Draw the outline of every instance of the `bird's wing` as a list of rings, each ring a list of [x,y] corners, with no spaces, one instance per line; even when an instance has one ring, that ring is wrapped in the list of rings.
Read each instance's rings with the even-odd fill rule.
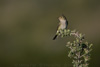
[[[61,24],[60,22],[57,27],[56,32],[58,30]]]
[[[66,21],[66,29],[68,26],[68,21]]]
[[[59,23],[56,30],[56,34],[60,33],[59,32],[58,29],[59,31],[61,23]]]

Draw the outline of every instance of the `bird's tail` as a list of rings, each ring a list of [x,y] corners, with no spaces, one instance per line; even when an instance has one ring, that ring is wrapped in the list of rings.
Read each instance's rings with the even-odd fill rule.
[[[55,35],[53,39],[54,41],[56,39],[58,35]]]

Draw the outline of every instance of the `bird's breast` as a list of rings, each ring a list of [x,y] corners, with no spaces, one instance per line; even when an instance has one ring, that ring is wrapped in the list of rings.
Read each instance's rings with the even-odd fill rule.
[[[61,29],[65,29],[66,28],[66,24],[64,23],[63,22],[60,26]]]

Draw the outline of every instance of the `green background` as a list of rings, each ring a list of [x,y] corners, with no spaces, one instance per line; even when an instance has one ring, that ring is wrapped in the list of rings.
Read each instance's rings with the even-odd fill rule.
[[[100,0],[0,0],[0,67],[72,67],[72,58],[71,60],[68,56],[68,49],[66,46],[66,42],[71,41],[69,40],[73,41],[75,39],[72,37],[68,37],[60,38],[60,37],[54,41],[54,40],[51,39],[55,36],[57,26],[59,21],[58,22],[58,17],[62,15],[63,14],[66,16],[69,22],[68,29],[74,30],[75,29],[81,33],[85,34],[85,37],[86,41],[87,41],[94,44],[93,46],[93,50],[91,53],[91,58],[89,67],[100,67],[100,61],[99,63],[100,57],[100,13]]]

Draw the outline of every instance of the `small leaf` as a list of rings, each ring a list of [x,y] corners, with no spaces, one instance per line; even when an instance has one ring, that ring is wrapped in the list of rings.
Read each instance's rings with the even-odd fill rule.
[[[81,63],[79,66],[79,67],[83,67]]]
[[[67,33],[67,30],[65,28],[64,30],[64,34],[66,37]]]
[[[60,33],[63,34],[63,30],[60,30]]]
[[[92,44],[90,44],[89,47],[90,48],[94,45]]]
[[[68,29],[67,32],[70,32],[70,29]]]
[[[75,31],[77,30],[74,30],[70,32],[74,33],[77,32]]]
[[[62,33],[61,37],[63,38],[64,36]]]
[[[84,49],[86,55],[87,53],[88,55],[89,51],[88,49]]]
[[[90,60],[90,57],[88,56],[83,56],[85,61],[86,62]]]
[[[76,37],[76,42],[79,43],[79,39],[77,38]]]
[[[72,47],[72,51],[71,49],[72,52],[76,52],[76,47]]]
[[[89,43],[87,42],[84,43],[88,46]]]
[[[80,37],[82,37],[82,34],[79,34]]]

